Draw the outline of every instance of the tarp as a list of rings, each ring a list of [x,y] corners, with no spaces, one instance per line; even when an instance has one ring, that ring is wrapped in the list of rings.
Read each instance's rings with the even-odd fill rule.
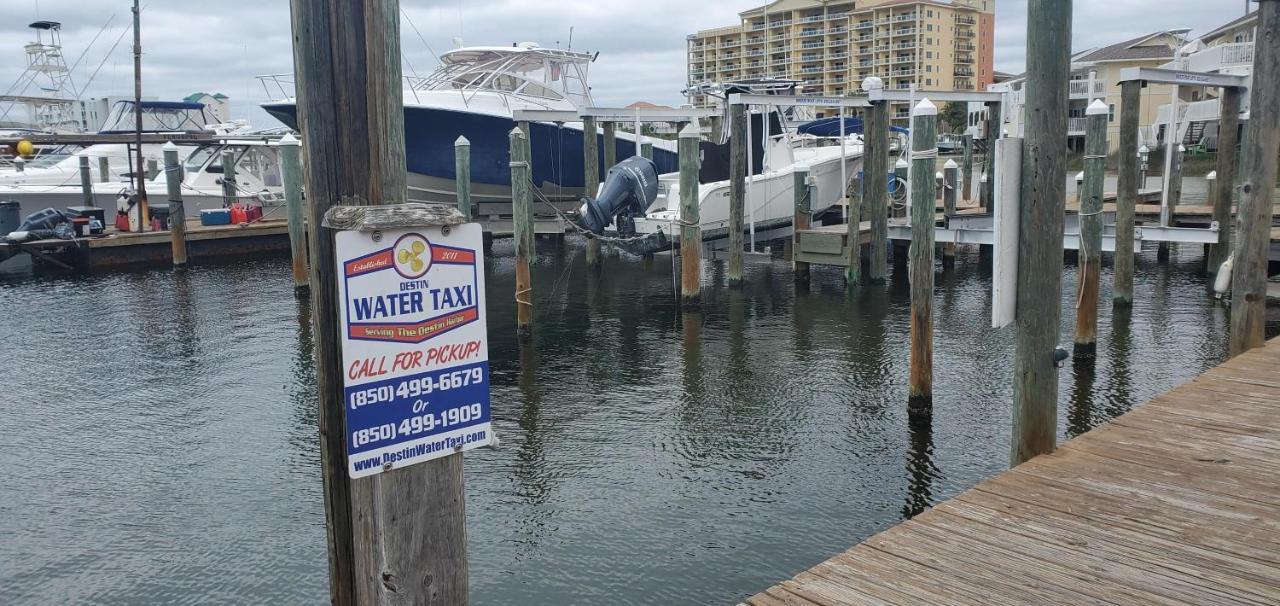
[[[800,134],[809,134],[821,137],[838,137],[840,133],[840,122],[841,118],[837,117],[819,119],[803,124],[796,130]],[[864,126],[862,118],[852,117],[844,117],[844,124],[845,134],[862,134]],[[890,125],[890,131],[908,134],[908,129]]]

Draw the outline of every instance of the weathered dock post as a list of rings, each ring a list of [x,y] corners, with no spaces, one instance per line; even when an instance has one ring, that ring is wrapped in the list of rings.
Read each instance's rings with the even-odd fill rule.
[[[95,206],[95,199],[93,191],[93,186],[91,178],[90,169],[89,158],[83,155],[79,157],[79,169],[82,193],[82,201],[84,206]]]
[[[1142,81],[1126,81],[1121,84],[1121,109],[1119,133],[1118,166],[1113,287],[1113,306],[1126,307],[1133,305],[1133,290],[1134,257],[1133,250],[1136,204],[1139,188],[1139,161],[1138,136]]]
[[[295,293],[302,293],[307,291],[309,284],[309,272],[306,241],[307,227],[305,216],[305,202],[303,198],[303,173],[300,141],[291,135],[287,134],[279,140],[279,152],[291,250],[292,271]]]
[[[597,131],[597,122],[595,116],[587,116],[583,118],[584,156],[584,195],[593,198],[597,195],[600,183]],[[601,244],[598,238],[591,237],[587,242],[586,260],[588,265],[594,267],[600,265],[601,249]]]
[[[889,143],[888,103],[884,101],[870,102],[870,107],[866,114],[865,133],[864,189],[865,208],[870,217],[871,229],[868,281],[872,283],[883,283],[887,275],[888,229],[888,197],[887,186]],[[862,87],[866,91],[883,88],[880,78],[871,77],[864,80]]]
[[[526,155],[526,133],[517,126],[510,133],[510,165],[512,196],[512,211],[514,227],[513,239],[516,251],[515,298],[517,309],[517,335],[520,340],[528,340],[532,335],[532,285],[531,281],[532,229],[528,210],[531,203],[531,188],[529,178],[530,164]]]
[[[1096,351],[1097,321],[1103,221],[1102,217],[1106,158],[1108,146],[1106,138],[1107,134],[1108,106],[1100,100],[1094,100],[1086,110],[1086,137],[1084,163],[1084,177],[1078,214],[1080,223],[1079,276],[1077,288],[1077,305],[1074,338],[1074,356],[1092,358]]]
[[[966,133],[963,138],[964,146],[962,162],[963,176],[962,182],[963,188],[963,200],[966,204],[970,202],[972,198],[972,193],[974,149],[974,138],[972,133]]]
[[[525,136],[521,140],[520,159],[528,165],[526,175],[530,190],[530,196],[532,196],[533,180],[532,151],[532,127],[530,121],[520,121],[516,124]],[[525,219],[529,227],[525,232],[529,254],[525,259],[531,266],[536,257],[536,222],[534,216],[532,197],[526,206]],[[513,231],[515,220],[513,215]],[[514,154],[511,160],[515,160]],[[595,196],[594,191],[590,195]]]
[[[1215,170],[1217,179],[1209,184],[1213,220],[1217,223],[1219,230],[1219,242],[1210,246],[1207,260],[1209,274],[1216,274],[1222,264],[1230,254],[1234,227],[1231,212],[1238,160],[1237,149],[1239,142],[1239,117],[1244,88],[1236,87],[1223,87],[1221,94],[1221,110],[1219,124],[1219,139]]]
[[[730,106],[731,115],[730,164],[729,233],[729,256],[727,272],[727,281],[730,286],[740,286],[743,279],[743,238],[745,195],[747,172],[747,156],[749,152],[747,137],[747,121],[749,117],[746,104],[735,104]]]
[[[459,210],[467,222],[472,221],[471,192],[470,141],[464,136],[459,136],[454,144],[455,162],[456,203]]]
[[[1016,320],[1017,330],[1014,370],[1014,405],[1011,465],[1017,465],[1038,455],[1052,452],[1056,446],[1058,380],[1055,357],[1059,329],[1065,199],[1065,152],[1067,145],[1068,92],[1073,2],[1069,0],[1029,0],[1028,9],[1026,112],[1027,117],[1020,206],[1020,250],[1017,271]]]
[[[1230,335],[1230,354],[1234,356],[1264,345],[1268,259],[1277,167],[1277,154],[1280,149],[1280,125],[1274,118],[1280,114],[1280,0],[1261,0],[1259,4],[1250,114],[1255,118],[1248,121],[1244,150],[1245,165],[1239,205],[1232,277]]]
[[[237,187],[235,168],[235,155],[233,151],[229,150],[224,150],[221,155],[222,176],[220,180],[222,187],[224,206],[229,206],[238,200]]]
[[[159,174],[158,163],[155,158],[148,158],[146,164],[146,178],[149,180],[154,179]]]
[[[176,267],[182,267],[187,265],[188,250],[185,238],[185,216],[184,203],[181,190],[183,178],[183,168],[178,156],[178,147],[171,141],[163,145],[163,155],[164,159],[169,209],[169,226],[171,237],[172,264]]]
[[[907,205],[915,203],[907,198],[913,187],[907,183],[910,175],[910,166],[905,159],[905,152],[897,158],[894,169],[895,197],[901,203],[895,203],[893,213],[895,218],[909,218]],[[906,265],[909,252],[909,242],[901,239],[896,239],[891,242],[893,251],[892,260],[895,268],[900,268]],[[928,203],[931,209],[936,213],[936,202],[931,199]],[[930,172],[928,176],[932,179],[934,173]]]
[[[651,160],[653,159],[653,144],[645,136],[640,144],[640,155],[645,158]]]
[[[312,270],[310,284],[314,317],[318,420],[329,552],[330,602],[336,605],[398,603],[467,605],[468,580],[462,455],[456,454],[354,480],[348,476],[342,358],[334,233],[321,225],[326,212],[335,205],[376,205],[400,203],[407,197],[398,1],[298,0],[290,3],[300,125],[305,145]]]
[[[680,210],[681,298],[682,306],[686,309],[692,309],[699,306],[701,293],[701,254],[702,240],[700,224],[699,199],[699,144],[700,136],[695,122],[689,122],[679,133],[678,140],[680,191]]]
[[[17,155],[13,160],[13,166],[16,172],[24,172],[26,160],[21,155]]]
[[[617,164],[617,123],[611,120],[603,122],[603,142],[604,170],[607,174],[608,170]]]
[[[912,134],[911,230],[909,275],[910,287],[910,359],[908,412],[911,417],[922,418],[932,416],[933,329],[932,318],[934,287],[934,261],[936,201],[937,125],[938,108],[926,98],[913,108],[914,126]]]
[[[810,229],[811,224],[810,214],[811,202],[810,198],[811,194],[809,182],[809,169],[805,167],[797,167],[793,174],[793,199],[794,203],[793,220],[793,247],[792,262],[794,279],[799,282],[808,282],[810,275],[809,263],[795,260],[795,253],[799,251],[800,230]],[[851,241],[856,245],[857,239]]]
[[[99,181],[105,183],[111,181],[111,175],[109,163],[109,158],[106,156],[99,156],[98,159]]]
[[[980,182],[981,192],[981,198],[985,210],[989,213],[994,210],[995,204],[996,160],[995,156],[996,144],[1002,135],[1001,131],[1003,124],[1002,110],[1003,106],[1001,102],[987,102],[986,106],[988,111],[986,123],[986,148],[983,163],[983,177]]]
[[[1182,194],[1183,182],[1182,169],[1185,146],[1179,142],[1169,141],[1165,147],[1166,153],[1173,155],[1166,163],[1169,172],[1167,189],[1164,193],[1164,204],[1161,210],[1160,222],[1162,226],[1170,227],[1176,225],[1176,210]],[[1157,260],[1168,260],[1170,255],[1171,243],[1166,241],[1160,241],[1158,245]]]
[[[861,283],[861,235],[860,230],[864,206],[865,178],[864,172],[864,178],[851,180],[846,186],[845,197],[847,204],[847,210],[846,236],[848,243],[848,255],[846,269],[846,287],[851,288]]]
[[[945,220],[949,222],[951,217],[957,213],[957,191],[961,186],[959,180],[959,167],[954,160],[948,160],[944,165],[943,176],[943,203]],[[943,244],[943,268],[954,267],[956,254],[956,245],[953,241]]]

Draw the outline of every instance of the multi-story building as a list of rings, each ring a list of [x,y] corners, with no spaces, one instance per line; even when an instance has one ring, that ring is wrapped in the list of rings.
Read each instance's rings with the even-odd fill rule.
[[[741,24],[701,31],[687,37],[688,85],[769,77],[801,80],[803,93],[832,96],[856,93],[862,79],[878,75],[890,89],[982,91],[993,81],[994,0],[781,0],[740,13]],[[690,101],[703,106],[709,100],[694,96]]]

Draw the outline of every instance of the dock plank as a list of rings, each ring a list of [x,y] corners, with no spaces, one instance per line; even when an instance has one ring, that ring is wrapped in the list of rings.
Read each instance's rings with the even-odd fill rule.
[[[1063,445],[1059,449],[989,479],[926,512],[885,531],[746,601],[750,604],[773,605],[779,591],[821,604],[914,603],[955,604],[1017,603],[1280,604],[1280,372],[1280,339],[1261,348],[1244,354]]]

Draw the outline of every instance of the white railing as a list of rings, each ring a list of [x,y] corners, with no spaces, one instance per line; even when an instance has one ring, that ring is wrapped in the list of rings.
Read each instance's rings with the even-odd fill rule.
[[[1073,117],[1068,119],[1068,134],[1074,135],[1083,134],[1086,132],[1087,122],[1087,117]]]
[[[1254,43],[1233,43],[1220,45],[1189,55],[1181,61],[1181,69],[1199,72],[1215,72],[1230,68],[1236,68],[1252,66],[1254,57]],[[1175,64],[1179,62],[1171,62]]]
[[[1088,98],[1092,96],[1105,95],[1106,91],[1105,81],[1099,80],[1092,80],[1092,94],[1090,91],[1090,80],[1083,79],[1069,81],[1069,94],[1070,98]]]

